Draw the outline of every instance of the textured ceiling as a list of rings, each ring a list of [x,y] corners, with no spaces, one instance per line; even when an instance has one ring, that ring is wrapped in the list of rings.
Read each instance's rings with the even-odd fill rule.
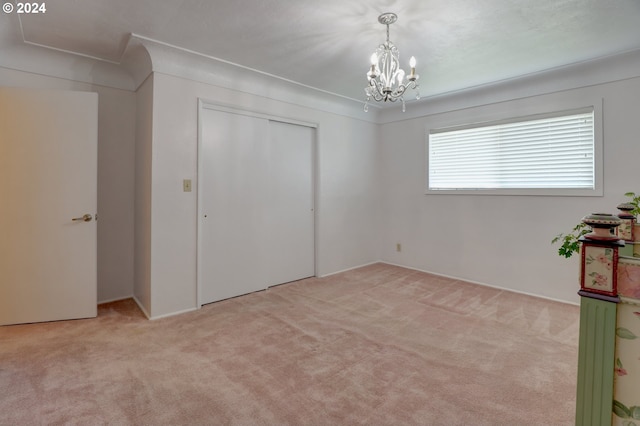
[[[398,47],[403,68],[411,55],[417,56],[422,96],[445,93],[640,48],[640,0],[270,0],[56,0],[47,3],[47,13],[35,15],[13,15],[10,19],[20,19],[23,39],[27,42],[119,62],[131,33],[208,55],[354,99],[363,99],[370,54],[385,39],[385,27],[376,21],[380,13],[389,11],[398,14],[398,22],[391,26],[391,39]]]

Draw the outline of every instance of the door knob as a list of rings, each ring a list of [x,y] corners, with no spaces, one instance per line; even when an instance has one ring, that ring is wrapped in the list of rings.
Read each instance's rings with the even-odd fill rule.
[[[84,214],[82,217],[72,218],[72,221],[79,221],[90,222],[92,219],[92,215],[90,214]]]

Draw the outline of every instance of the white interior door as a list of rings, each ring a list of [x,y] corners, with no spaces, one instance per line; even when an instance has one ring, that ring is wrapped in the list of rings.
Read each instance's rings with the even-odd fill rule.
[[[266,288],[264,272],[266,267],[265,246],[267,226],[265,206],[267,200],[266,187],[263,174],[268,145],[263,141],[268,131],[268,121],[243,115],[205,109],[203,115],[201,148],[199,154],[202,171],[199,182],[200,192],[199,265],[202,303],[217,301]]]
[[[315,272],[313,177],[313,142],[314,130],[308,127],[273,121],[269,121],[269,151],[268,172],[269,199],[268,203],[269,221],[269,285],[275,285],[313,276]]]
[[[0,325],[93,317],[97,315],[96,233],[97,183],[97,94],[84,92],[30,90],[11,88],[0,88]],[[71,220],[86,215],[87,220]]]
[[[199,196],[198,278],[201,305],[263,289],[269,286],[312,276],[315,272],[313,195],[313,129],[301,126],[274,122],[264,118],[203,108],[201,112],[201,126]]]

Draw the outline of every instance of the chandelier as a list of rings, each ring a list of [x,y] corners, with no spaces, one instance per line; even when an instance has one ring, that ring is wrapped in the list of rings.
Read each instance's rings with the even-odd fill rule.
[[[367,97],[364,107],[364,111],[368,112],[368,105],[371,98],[377,102],[386,101],[394,102],[398,100],[402,101],[402,111],[405,112],[405,103],[403,95],[408,88],[416,89],[416,99],[420,99],[417,81],[419,77],[415,72],[416,59],[412,56],[410,60],[410,74],[405,78],[405,72],[399,67],[399,52],[397,48],[389,39],[389,25],[397,21],[397,15],[393,13],[383,13],[378,17],[378,22],[386,26],[386,33],[387,37],[385,42],[379,45],[375,52],[371,55],[371,67],[367,74],[368,86],[364,89]]]

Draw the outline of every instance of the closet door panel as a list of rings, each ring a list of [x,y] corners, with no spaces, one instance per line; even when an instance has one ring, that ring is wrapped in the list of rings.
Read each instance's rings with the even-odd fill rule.
[[[268,202],[268,183],[264,178],[268,171],[268,121],[264,119],[218,111],[204,109],[203,113],[201,153],[201,209],[199,236],[200,243],[201,303],[208,303],[263,289],[268,286],[267,249],[268,213],[266,209]]]
[[[314,132],[312,128],[280,122],[269,121],[269,170],[268,174],[269,190],[269,202],[267,208],[269,220],[269,285],[281,284],[315,275],[314,230],[313,162],[313,140]]]
[[[271,286],[315,275],[313,159],[314,129],[255,116],[204,108],[201,111],[201,138],[199,150],[199,185],[198,280],[201,305],[264,289]]]

